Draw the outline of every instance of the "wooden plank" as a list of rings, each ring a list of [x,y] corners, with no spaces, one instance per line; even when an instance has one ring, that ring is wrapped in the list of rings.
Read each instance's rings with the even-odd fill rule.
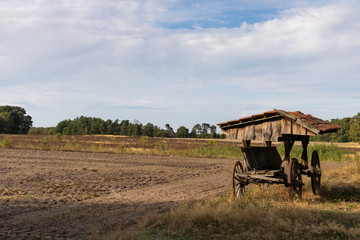
[[[301,135],[301,126],[297,124],[293,124],[293,134],[300,135]]]
[[[244,134],[245,130],[243,128],[239,128],[237,139],[243,140],[244,138]]]
[[[281,134],[291,134],[291,121],[287,119],[282,119],[281,122]]]
[[[249,174],[259,175],[259,174],[267,176],[274,176],[275,174],[279,174],[280,172],[280,170],[253,170],[245,172]]]
[[[254,126],[255,129],[254,130],[255,135],[254,136],[254,140],[263,140],[263,127],[264,123],[261,123]]]
[[[251,140],[255,139],[255,126],[253,125],[249,125],[245,127],[244,138],[246,140]]]
[[[272,131],[272,122],[264,122],[263,125],[263,140],[265,141],[269,141],[267,142],[271,141]]]
[[[234,137],[236,137],[235,133],[236,135],[236,129],[229,129],[224,132],[226,136],[227,139],[237,139]]]
[[[248,174],[244,173],[246,174],[237,174],[236,177],[246,179],[260,180],[269,182],[274,183],[284,183],[284,179],[279,178],[269,177],[262,175]]]
[[[282,128],[281,124],[281,120],[276,120],[278,121],[273,121],[272,124],[272,132],[271,141],[278,141],[279,137],[281,137],[281,130],[282,132],[281,126]]]

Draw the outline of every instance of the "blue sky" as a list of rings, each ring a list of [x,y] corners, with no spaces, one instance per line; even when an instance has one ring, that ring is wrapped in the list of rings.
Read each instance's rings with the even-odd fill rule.
[[[290,111],[299,110],[325,119],[340,118],[357,114],[360,109],[360,4],[354,0],[306,1],[265,0],[213,1],[107,0],[61,0],[57,1],[41,0],[28,1],[22,0],[0,1],[0,105],[16,105],[24,107],[33,118],[34,126],[54,126],[61,120],[74,118],[82,115],[107,119],[136,119],[145,124],[150,122],[163,127],[167,122],[176,129],[180,124],[190,128],[197,123],[206,123],[214,124],[278,108]]]

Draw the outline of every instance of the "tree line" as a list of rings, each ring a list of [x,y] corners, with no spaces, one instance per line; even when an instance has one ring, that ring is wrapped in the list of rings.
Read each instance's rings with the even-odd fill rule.
[[[0,106],[0,133],[5,134],[34,134],[51,135],[59,133],[63,135],[109,134],[112,135],[137,136],[162,137],[197,138],[225,138],[225,136],[217,133],[215,125],[211,125],[207,123],[195,124],[191,130],[181,125],[175,132],[169,124],[166,124],[164,129],[151,123],[148,123],[144,125],[137,120],[132,121],[126,120],[121,121],[117,119],[115,121],[98,118],[81,116],[71,120],[70,119],[59,122],[56,127],[32,127],[32,117],[26,114],[26,110],[22,107],[5,105],[7,106]],[[341,129],[334,133],[329,133],[311,137],[311,141],[342,142],[360,142],[360,112],[356,116],[350,117],[331,119],[330,122],[341,126]]]
[[[341,129],[334,133],[327,133],[322,135],[318,135],[311,138],[312,140],[316,141],[337,142],[360,142],[360,113],[358,113],[358,114],[352,117],[347,117],[339,119],[338,118],[329,120],[331,123],[336,124],[341,126]]]
[[[126,120],[119,121],[117,118],[115,121],[109,120],[105,121],[99,118],[86,117],[82,116],[71,120],[62,120],[55,128],[31,128],[29,133],[34,134],[54,134],[59,133],[65,135],[103,134],[134,136],[165,137],[192,138],[225,138],[225,135],[216,133],[216,126],[207,123],[195,124],[190,130],[184,126],[180,126],[175,132],[169,124],[165,124],[165,130],[151,123],[144,125],[135,119],[133,122]],[[311,137],[311,141],[338,142],[360,142],[360,112],[356,116],[350,117],[331,119],[330,122],[341,126],[341,129],[334,133],[329,133]]]
[[[29,134],[34,134],[51,135],[59,133],[63,135],[77,135],[100,134],[114,135],[135,136],[162,137],[196,138],[220,138],[224,136],[216,132],[216,126],[207,123],[197,124],[190,130],[184,126],[180,126],[175,132],[169,124],[166,124],[164,129],[151,123],[148,123],[144,125],[137,120],[131,122],[128,120],[122,120],[116,119],[115,121],[109,120],[104,120],[100,118],[82,116],[71,120],[70,119],[59,122],[56,127],[44,128],[34,128],[30,129]]]

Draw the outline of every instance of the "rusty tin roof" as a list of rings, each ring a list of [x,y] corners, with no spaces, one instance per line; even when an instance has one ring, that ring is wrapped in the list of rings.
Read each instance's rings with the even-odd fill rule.
[[[271,121],[276,119],[285,118],[293,121],[312,131],[317,134],[329,133],[330,132],[335,132],[342,128],[338,125],[336,125],[329,122],[313,116],[309,114],[303,114],[302,112],[298,111],[291,112],[287,112],[283,110],[274,109],[273,111],[270,111],[259,114],[249,116],[245,117],[235,120],[228,121],[223,123],[219,123],[217,124],[221,129],[240,128],[244,126],[258,122],[262,122]]]

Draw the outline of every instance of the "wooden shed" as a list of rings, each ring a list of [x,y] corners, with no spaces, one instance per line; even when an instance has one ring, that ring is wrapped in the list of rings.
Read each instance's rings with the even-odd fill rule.
[[[268,142],[279,141],[283,141],[283,135],[300,136],[312,136],[325,133],[334,132],[342,128],[339,126],[315,117],[309,114],[304,114],[299,111],[291,112],[287,112],[282,110],[274,109],[275,110],[226,122],[217,124],[228,139],[249,140],[256,140]]]

